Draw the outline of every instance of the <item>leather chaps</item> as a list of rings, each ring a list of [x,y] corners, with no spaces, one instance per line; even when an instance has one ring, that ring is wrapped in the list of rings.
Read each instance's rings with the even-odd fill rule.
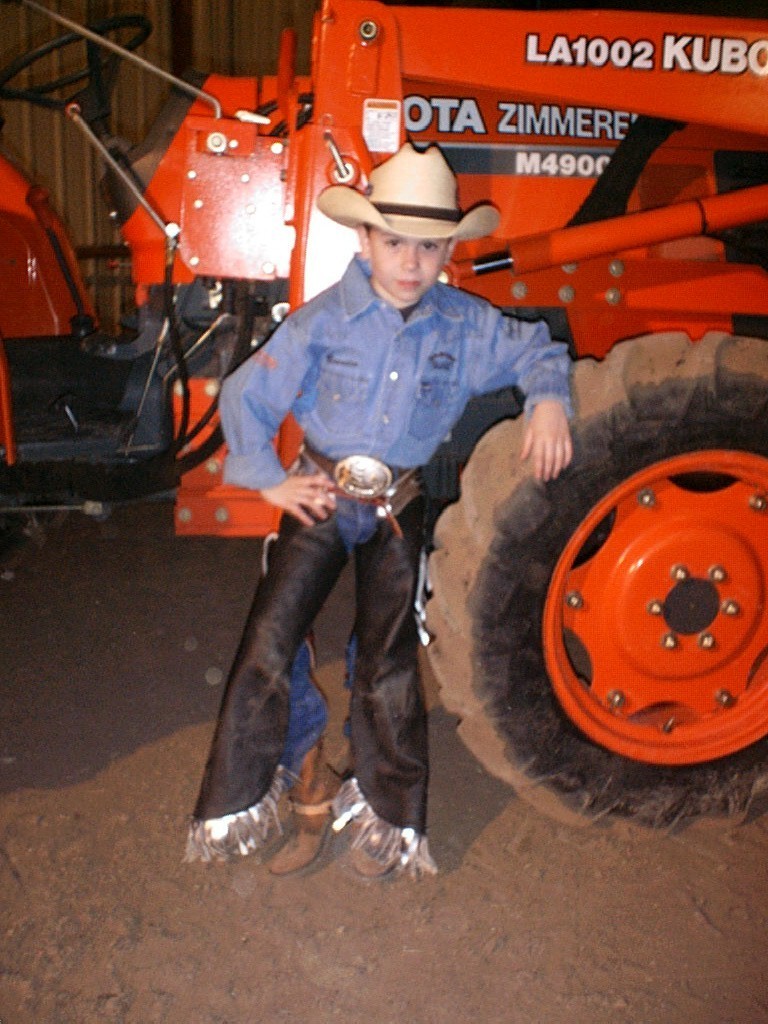
[[[296,653],[351,556],[355,559],[356,611],[353,630],[358,644],[350,706],[351,746],[354,773],[362,793],[378,816],[393,825],[425,832],[428,765],[426,713],[418,670],[418,637],[413,607],[423,535],[424,503],[419,496],[397,515],[402,537],[370,507],[341,497],[331,517],[306,528],[290,515],[283,515],[279,536],[270,552],[269,573],[260,581],[229,677],[194,816],[198,819],[217,818],[242,811],[261,800],[273,781],[284,748],[288,724],[291,669]]]

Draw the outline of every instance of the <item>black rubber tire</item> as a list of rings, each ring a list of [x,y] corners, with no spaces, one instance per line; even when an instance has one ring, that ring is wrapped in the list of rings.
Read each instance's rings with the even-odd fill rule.
[[[460,717],[459,734],[487,770],[511,784],[519,795],[558,819],[581,825],[615,814],[657,828],[704,816],[743,816],[755,798],[768,789],[768,736],[734,755],[694,765],[661,767],[624,758],[590,742],[564,715],[548,680],[542,647],[542,614],[553,569],[567,542],[594,504],[634,472],[677,454],[707,449],[743,450],[768,457],[768,341],[711,333],[695,345],[683,334],[654,335],[618,344],[604,361],[579,360],[574,372],[574,464],[555,482],[539,485],[518,458],[524,424],[519,419],[497,425],[480,441],[462,477],[462,498],[438,520],[430,566],[432,597],[428,605],[428,626],[435,638],[427,651],[447,708]]]

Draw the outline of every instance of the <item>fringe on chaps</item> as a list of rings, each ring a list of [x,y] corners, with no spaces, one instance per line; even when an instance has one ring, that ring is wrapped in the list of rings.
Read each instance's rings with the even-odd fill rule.
[[[415,879],[437,873],[438,868],[430,854],[427,838],[409,827],[402,828],[390,824],[377,815],[363,795],[355,778],[351,778],[343,784],[333,802],[333,810],[336,817],[332,829],[338,833],[351,822],[355,824],[355,833],[351,844],[353,848],[360,848],[368,855],[384,865],[394,864],[394,873],[407,875]]]
[[[283,793],[290,789],[296,780],[283,766],[279,766],[269,790],[258,803],[242,811],[211,819],[193,819],[189,827],[184,861],[226,861],[262,851],[273,834],[282,834],[282,827],[278,813],[278,802]]]

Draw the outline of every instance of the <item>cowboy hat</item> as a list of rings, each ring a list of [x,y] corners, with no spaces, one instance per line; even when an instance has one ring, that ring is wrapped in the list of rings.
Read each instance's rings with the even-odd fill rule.
[[[435,239],[450,238],[457,240],[479,238],[492,232],[499,223],[499,212],[490,204],[479,204],[463,214],[459,207],[455,175],[438,147],[434,145],[420,153],[407,141],[396,154],[371,172],[365,195],[349,186],[338,185],[328,188],[318,196],[317,205],[322,212],[335,221],[348,227],[368,225],[406,237]]]

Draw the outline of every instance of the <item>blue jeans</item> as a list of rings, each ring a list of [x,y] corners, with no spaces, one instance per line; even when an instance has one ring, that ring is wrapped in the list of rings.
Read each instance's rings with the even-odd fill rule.
[[[309,644],[306,640],[299,649],[291,669],[289,705],[289,718],[285,744],[280,762],[293,775],[298,776],[303,761],[306,755],[322,736],[327,724],[327,707],[324,698],[313,682],[311,671],[311,654]]]
[[[289,722],[285,745],[280,762],[290,773],[298,775],[304,757],[321,737],[327,724],[327,705],[322,695],[314,684],[311,675],[311,651],[306,641],[299,650],[291,669]],[[356,502],[340,499],[337,517],[340,532],[349,553],[354,549],[355,544],[369,540],[378,525],[375,509]],[[351,690],[357,646],[356,637],[351,635],[345,651],[345,687]],[[349,719],[344,724],[344,734],[349,736]]]

